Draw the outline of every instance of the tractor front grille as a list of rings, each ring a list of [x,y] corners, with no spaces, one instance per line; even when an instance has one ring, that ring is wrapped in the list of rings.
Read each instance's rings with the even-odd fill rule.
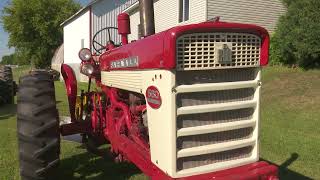
[[[245,128],[227,131],[218,132],[207,134],[188,136],[179,137],[177,140],[177,148],[178,150],[195,147],[207,145],[233,141],[245,139],[252,137],[253,129],[254,128],[250,127],[249,128]]]
[[[177,100],[177,105],[181,107],[186,106],[192,106],[208,104],[221,103],[233,102],[249,100],[253,99],[254,93],[255,92],[254,88],[245,88],[243,89],[225,90],[210,92],[189,93],[179,94]]]
[[[238,69],[217,69],[213,71],[214,70],[194,71],[178,71],[177,74],[177,85],[192,85],[196,84],[215,83],[232,82],[245,81],[254,80],[256,77],[257,73],[256,68],[240,68]]]
[[[229,68],[255,67],[259,66],[261,45],[261,38],[253,34],[243,33],[238,33],[215,32],[211,33],[203,33],[187,34],[183,35],[177,39],[177,71],[186,70],[202,70],[222,68],[222,69]],[[223,46],[230,51],[231,60],[224,62],[220,62],[219,52],[220,54]]]
[[[177,138],[176,142],[177,158],[177,171],[182,173],[196,168],[206,168],[214,170],[215,166],[220,168],[225,164],[225,168],[229,168],[229,162],[235,166],[237,160],[252,160],[255,153],[257,138],[257,130],[259,98],[259,92],[260,72],[259,68],[253,67],[249,68],[237,68],[195,71],[176,71],[176,82],[177,126]]]
[[[243,120],[252,119],[253,118],[254,108],[244,108],[246,109],[241,109],[225,111],[217,112],[213,112],[198,114],[194,114],[184,115],[178,116],[177,123],[177,127],[178,129],[198,126],[202,126],[216,124],[234,122]]]
[[[241,159],[250,157],[253,147],[251,146],[247,146],[247,147],[235,149],[232,150],[215,153],[190,157],[187,157],[179,159],[177,163],[177,169],[180,170],[207,165],[228,161]]]

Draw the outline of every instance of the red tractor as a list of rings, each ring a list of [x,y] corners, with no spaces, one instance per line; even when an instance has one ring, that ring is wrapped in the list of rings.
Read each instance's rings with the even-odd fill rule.
[[[156,34],[154,29],[153,0],[140,0],[140,6],[142,38],[129,44],[127,36],[130,32],[130,22],[128,14],[119,14],[118,19],[118,32],[122,38],[121,46],[110,41],[103,48],[104,52],[100,55],[93,55],[89,49],[80,49],[79,56],[81,60],[81,73],[89,77],[89,88],[77,96],[77,83],[73,70],[67,65],[61,65],[68,97],[71,119],[71,123],[60,125],[56,104],[54,83],[50,75],[43,71],[34,71],[30,74],[21,78],[18,95],[18,132],[21,175],[23,179],[48,179],[59,163],[60,143],[60,135],[82,134],[84,143],[91,152],[101,153],[98,148],[102,144],[110,144],[110,151],[116,162],[132,162],[145,174],[154,180],[182,179],[186,180],[231,179],[248,179],[277,180],[277,167],[264,162],[259,161],[259,140],[261,73],[261,67],[268,64],[269,36],[265,29],[254,25],[220,22],[219,19],[197,24],[178,26]],[[97,87],[95,91],[89,90],[93,79]],[[93,44],[97,43],[94,39]]]

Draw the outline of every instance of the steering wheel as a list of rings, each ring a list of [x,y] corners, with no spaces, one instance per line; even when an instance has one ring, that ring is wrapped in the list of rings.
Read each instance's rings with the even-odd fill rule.
[[[94,37],[93,38],[93,46],[94,50],[100,54],[102,54],[104,49],[105,51],[106,49],[106,45],[102,45],[101,43],[97,41],[98,35],[104,31],[107,31],[108,35],[108,40],[107,42],[111,41],[111,35],[110,31],[112,30],[116,30],[117,32],[118,28],[114,27],[107,27],[105,28],[104,28],[95,33]]]

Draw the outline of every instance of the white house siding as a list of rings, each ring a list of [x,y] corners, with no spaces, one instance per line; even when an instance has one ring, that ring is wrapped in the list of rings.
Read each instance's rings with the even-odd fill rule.
[[[117,27],[117,16],[124,10],[130,6],[138,0],[102,0],[92,5],[92,39],[95,33],[106,27]],[[97,40],[100,44],[105,45],[109,39],[108,36],[107,31],[102,31],[97,38]],[[116,43],[120,43],[121,41],[120,36],[118,35],[116,30],[112,30],[114,31],[110,31],[112,35],[112,40]]]
[[[129,42],[133,40],[137,40],[138,39],[138,35],[139,31],[138,26],[140,22],[139,9],[140,8],[138,8],[134,9],[131,13],[130,11],[130,24],[131,34],[128,36]]]
[[[282,4],[281,0],[250,0],[252,1],[246,0],[208,0],[208,19],[215,18],[213,17],[220,16],[222,21],[226,21],[235,22],[255,24],[259,25],[266,28],[271,34],[275,30],[277,22],[278,22],[278,18],[286,12],[286,7]]]
[[[206,21],[207,14],[206,10],[207,2],[206,0],[190,0],[190,11],[189,20],[181,23],[179,23],[179,0],[159,0],[154,2],[155,20],[155,28],[156,32],[160,32],[168,29],[175,26],[185,24],[197,23],[201,22]],[[129,40],[138,40],[138,24],[140,24],[139,10],[138,5],[136,8],[132,9],[128,12],[130,14],[131,28],[131,35],[129,35]]]
[[[82,15],[77,16],[74,20],[69,22],[70,23],[64,25],[64,63],[70,65],[74,70],[78,80],[83,81],[87,79],[86,77],[80,74],[80,70],[79,69],[81,61],[80,60],[78,56],[78,52],[82,48],[82,44],[84,48],[90,48],[90,13],[89,9],[85,11],[81,14]]]

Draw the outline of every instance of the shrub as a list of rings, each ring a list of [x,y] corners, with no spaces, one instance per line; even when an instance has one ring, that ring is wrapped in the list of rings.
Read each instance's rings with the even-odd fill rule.
[[[291,65],[297,65],[307,69],[312,68],[320,68],[320,0],[285,0],[288,10],[286,14],[280,18],[276,31],[272,38],[271,43],[271,62],[276,63],[280,62],[281,63]]]

